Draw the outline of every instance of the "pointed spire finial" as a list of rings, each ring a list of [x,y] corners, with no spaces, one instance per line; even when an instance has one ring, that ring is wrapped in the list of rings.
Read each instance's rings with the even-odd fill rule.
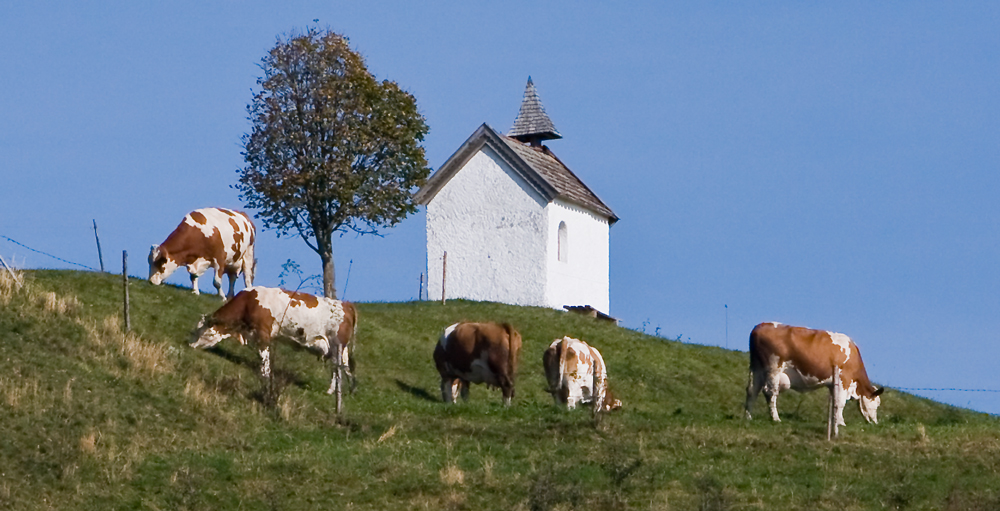
[[[530,76],[529,76],[519,112],[512,128],[508,133],[509,136],[523,142],[531,143],[531,145],[540,145],[541,141],[545,140],[562,138],[546,113]]]

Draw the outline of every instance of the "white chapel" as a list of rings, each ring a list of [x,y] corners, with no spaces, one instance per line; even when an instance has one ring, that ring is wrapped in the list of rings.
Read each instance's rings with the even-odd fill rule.
[[[529,77],[520,110],[510,131],[505,136],[483,123],[429,179],[415,199],[426,207],[428,297],[434,299],[448,297],[557,308],[586,305],[609,314],[609,228],[619,219],[542,141],[562,138],[545,112],[532,81]]]

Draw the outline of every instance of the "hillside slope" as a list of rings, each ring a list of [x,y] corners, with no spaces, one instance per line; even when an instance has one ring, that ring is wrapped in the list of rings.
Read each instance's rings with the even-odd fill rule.
[[[755,421],[742,420],[747,354],[670,341],[553,310],[461,301],[359,304],[358,392],[346,398],[344,415],[338,418],[326,393],[329,370],[307,353],[283,347],[274,354],[276,385],[269,390],[256,375],[257,357],[252,349],[227,342],[208,352],[188,349],[189,332],[199,317],[222,304],[216,297],[194,297],[187,289],[131,281],[133,335],[120,334],[121,276],[66,271],[32,271],[26,289],[15,292],[8,278],[0,277],[0,482],[0,508],[15,509],[736,509],[1000,509],[1000,419],[889,390],[883,395],[879,426],[866,425],[852,402],[839,441],[825,442],[825,395],[782,395],[782,423],[768,422],[762,398],[757,404]],[[468,404],[444,406],[431,354],[441,329],[458,320],[510,321],[523,333],[524,344],[514,406],[503,409],[499,393],[474,385]],[[568,412],[555,408],[545,390],[540,356],[551,340],[565,334],[584,339],[604,352],[612,386],[625,408],[596,422],[587,411]]]

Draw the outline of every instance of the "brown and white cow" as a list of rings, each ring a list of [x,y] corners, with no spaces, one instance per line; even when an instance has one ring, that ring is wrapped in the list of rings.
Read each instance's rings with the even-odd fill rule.
[[[457,394],[461,394],[463,400],[468,400],[469,383],[486,383],[488,387],[499,387],[502,392],[504,405],[509,406],[514,395],[514,382],[522,340],[520,334],[509,324],[461,322],[451,325],[445,329],[434,351],[434,361],[441,377],[441,390],[443,400],[448,403],[455,403]]]
[[[149,281],[157,286],[180,266],[186,266],[189,273],[194,294],[199,294],[197,279],[211,267],[215,270],[214,284],[220,296],[232,298],[234,291],[235,279],[239,273],[243,273],[245,286],[249,288],[253,285],[255,265],[254,252],[255,226],[245,213],[222,208],[205,208],[190,212],[162,244],[152,246],[148,257],[149,265]],[[222,273],[229,276],[229,295],[222,294]]]
[[[857,399],[862,414],[868,422],[877,423],[877,410],[883,388],[877,388],[870,382],[858,349],[854,342],[845,334],[773,323],[761,323],[752,330],[749,341],[750,361],[750,372],[745,404],[746,418],[751,419],[751,408],[758,393],[762,388],[768,401],[772,419],[778,422],[777,399],[780,392],[789,389],[803,392],[826,386],[837,399],[833,404],[837,425],[845,425],[843,411],[848,399]],[[834,392],[834,365],[840,368],[841,391]]]
[[[279,340],[299,345],[323,359],[330,360],[333,366],[331,384],[327,394],[336,392],[338,369],[346,369],[351,381],[351,391],[356,385],[353,363],[353,349],[358,314],[352,303],[276,288],[252,287],[239,293],[211,315],[202,318],[193,334],[193,340],[190,346],[194,348],[209,348],[228,337],[234,337],[243,344],[250,342],[259,350],[262,361],[261,373],[265,377],[270,376],[270,346],[272,341]]]
[[[561,404],[572,410],[579,404],[591,403],[595,412],[615,410],[621,408],[621,402],[613,396],[607,386],[607,372],[603,357],[600,352],[583,341],[566,336],[553,341],[543,355],[543,364],[549,386],[548,391],[553,397],[557,405]]]

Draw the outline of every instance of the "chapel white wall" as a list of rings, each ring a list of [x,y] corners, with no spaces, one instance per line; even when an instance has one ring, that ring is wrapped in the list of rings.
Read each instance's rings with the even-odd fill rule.
[[[558,198],[546,206],[547,237],[546,238],[547,250],[546,305],[560,310],[565,305],[589,305],[610,315],[609,298],[609,225],[607,219],[579,206]],[[565,222],[567,227],[567,256],[565,262],[558,260],[558,230],[561,222]]]
[[[441,299],[442,281],[442,258],[444,251],[448,251],[446,297],[502,302],[518,305],[553,306],[548,299],[546,264],[549,227],[544,199],[537,194],[488,146],[484,146],[443,186],[429,203],[426,210],[428,299]]]

